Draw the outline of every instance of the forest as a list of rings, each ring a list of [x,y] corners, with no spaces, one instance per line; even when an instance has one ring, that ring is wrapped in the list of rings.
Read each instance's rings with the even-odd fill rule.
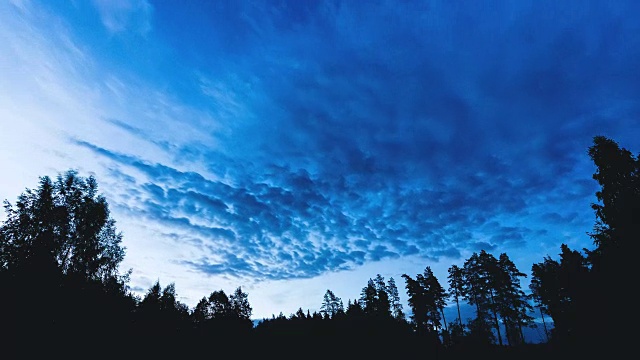
[[[230,295],[218,289],[203,297],[193,309],[178,301],[174,284],[155,283],[143,297],[135,296],[129,288],[129,272],[122,274],[117,271],[126,253],[105,197],[98,192],[97,180],[70,170],[53,178],[42,176],[37,187],[23,191],[14,203],[5,200],[5,219],[0,225],[0,319],[4,332],[0,339],[1,351],[5,359],[34,356],[98,357],[131,356],[157,357],[222,356],[276,356],[284,358],[319,356],[341,358],[418,357],[428,359],[467,359],[477,357],[539,359],[545,356],[593,358],[621,353],[631,343],[627,299],[632,283],[631,243],[640,240],[640,158],[605,136],[596,136],[586,152],[597,169],[592,177],[600,185],[591,206],[596,220],[589,234],[593,240],[592,249],[572,249],[562,243],[557,256],[540,259],[526,274],[517,268],[505,252],[496,257],[483,250],[466,259],[463,266],[450,266],[447,279],[437,279],[428,265],[421,274],[403,274],[401,279],[385,278],[375,273],[361,290],[360,297],[345,302],[327,288],[319,312],[300,309],[295,313],[254,321],[248,295],[240,286]],[[545,340],[540,343],[527,343],[524,329],[540,326]],[[473,318],[463,318],[459,309],[463,304],[473,308]],[[399,292],[405,290],[408,298],[408,310],[401,305]],[[447,306],[456,309],[456,318],[444,317]],[[522,289],[521,278],[530,277],[529,289]]]

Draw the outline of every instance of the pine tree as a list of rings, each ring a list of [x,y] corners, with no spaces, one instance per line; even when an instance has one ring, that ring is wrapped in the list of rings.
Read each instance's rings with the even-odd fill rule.
[[[403,306],[400,300],[399,292],[396,285],[394,278],[391,276],[387,282],[387,292],[389,295],[389,302],[390,300],[392,314],[395,319],[405,321],[405,315],[403,311]]]
[[[328,318],[333,318],[338,314],[344,311],[344,307],[341,299],[334,294],[331,290],[327,289],[323,298],[323,302],[322,303],[320,312]]]
[[[491,315],[491,305],[489,282],[485,257],[480,257],[479,253],[474,253],[464,262],[463,269],[463,298],[471,305],[475,306],[476,312],[476,316],[472,321],[467,324],[471,336],[474,342],[481,343],[493,343],[495,338],[494,333],[490,330],[496,326],[491,324],[492,320]]]

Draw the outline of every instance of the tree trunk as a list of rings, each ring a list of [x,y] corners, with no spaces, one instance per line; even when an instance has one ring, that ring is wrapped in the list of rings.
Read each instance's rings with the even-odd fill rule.
[[[490,298],[492,306],[492,309],[490,309],[493,313],[494,321],[497,333],[498,341],[500,346],[504,345],[503,344],[502,339],[499,322],[495,308],[495,303],[492,290],[491,292],[490,290]]]
[[[440,310],[444,324],[445,328],[445,332],[446,330],[448,333],[448,328],[446,319],[444,313],[443,308],[440,309]]]
[[[544,314],[542,310],[542,307],[539,307],[539,312],[540,310],[541,317],[543,324],[545,334],[546,338],[546,341],[549,342],[549,336],[545,320]]]
[[[459,303],[458,299],[456,296],[456,301],[458,316],[459,323],[462,328],[462,326],[461,315]]]

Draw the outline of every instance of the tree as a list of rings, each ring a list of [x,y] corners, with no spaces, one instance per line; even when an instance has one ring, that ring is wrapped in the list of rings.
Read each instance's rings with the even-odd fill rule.
[[[476,307],[476,317],[470,321],[467,325],[469,329],[469,335],[475,343],[488,344],[493,343],[495,337],[491,329],[495,328],[496,320],[492,326],[491,310],[490,287],[488,276],[489,269],[487,255],[481,256],[475,252],[463,263],[463,285],[462,294],[467,303]]]
[[[593,144],[588,150],[588,154],[597,168],[592,178],[597,181],[600,187],[596,194],[597,202],[591,204],[597,218],[591,236],[596,247],[593,251],[586,251],[591,268],[591,287],[596,289],[591,299],[592,303],[603,309],[602,316],[595,319],[598,323],[592,325],[596,329],[621,329],[627,327],[623,319],[629,318],[623,307],[618,305],[619,297],[619,289],[625,287],[634,280],[628,267],[633,261],[635,244],[640,238],[640,155],[635,156],[628,150],[619,146],[617,142],[603,136],[596,136],[593,140]],[[620,335],[613,336],[614,331],[607,331],[598,335],[606,338],[605,342],[617,342]],[[587,332],[584,336],[589,336],[594,333]]]
[[[194,323],[198,324],[202,324],[206,321],[211,319],[212,317],[209,300],[204,296],[196,305],[191,314],[191,318]]]
[[[249,303],[247,294],[242,291],[241,287],[237,287],[233,294],[229,296],[222,290],[213,291],[208,297],[203,297],[196,306],[190,316],[200,336],[207,337],[224,338],[236,336],[247,331],[254,326],[251,320],[252,308]]]
[[[27,189],[19,196],[15,206],[5,200],[5,210],[7,218],[0,228],[0,270],[11,271],[31,266],[40,266],[47,263],[55,264],[61,273],[78,275],[88,280],[106,280],[110,278],[118,277],[118,267],[125,255],[125,248],[121,247],[122,235],[116,230],[115,221],[111,217],[106,199],[98,193],[98,183],[92,175],[87,178],[80,177],[76,171],[70,170],[58,176],[55,183],[47,176],[41,177],[39,187],[35,190]]]
[[[389,292],[389,288],[385,281],[384,277],[379,274],[378,273],[374,279],[369,279],[366,286],[362,289],[359,304],[362,308],[366,316],[373,318],[384,319],[392,318],[391,300],[392,296]]]
[[[595,136],[593,145],[589,148],[588,153],[597,168],[593,176],[600,186],[600,190],[596,192],[597,203],[591,203],[596,215],[596,223],[591,234],[597,249],[591,254],[591,262],[597,267],[601,265],[599,260],[604,256],[610,261],[602,266],[614,266],[618,257],[624,254],[619,250],[628,248],[632,243],[640,237],[640,156],[634,157],[629,150],[622,148],[614,141],[602,136]]]
[[[635,156],[628,150],[619,146],[616,142],[603,136],[595,136],[587,152],[596,168],[592,177],[600,187],[596,192],[596,202],[591,204],[596,220],[590,234],[596,249],[582,249],[586,256],[562,243],[559,262],[546,256],[543,262],[533,265],[530,289],[542,315],[547,314],[552,318],[555,327],[550,331],[551,341],[566,344],[576,343],[614,345],[626,336],[614,330],[627,328],[625,307],[619,305],[620,290],[633,282],[633,272],[629,271],[629,264],[633,264],[634,244],[640,237],[640,155]]]
[[[499,268],[498,261],[493,255],[482,249],[479,254],[479,265],[480,277],[484,283],[485,296],[487,296],[489,310],[491,313],[493,323],[493,327],[496,332],[499,345],[502,345],[502,337],[500,327],[500,323],[498,318],[500,305],[496,295],[504,281],[501,279],[504,277]]]
[[[521,290],[520,279],[527,276],[527,275],[519,271],[515,265],[510,259],[506,253],[501,253],[498,259],[497,279],[496,280],[495,297],[498,311],[501,316],[504,327],[507,340],[510,345],[517,345],[525,342],[523,326],[534,326],[533,319],[529,314],[533,309],[529,302],[529,297]]]
[[[177,295],[175,287],[175,283],[169,283],[162,291],[159,303],[160,307],[161,317],[170,331],[181,331],[188,319],[189,315],[188,307],[184,304],[177,300]]]
[[[348,317],[352,319],[359,319],[364,317],[365,315],[363,307],[359,303],[358,299],[353,300],[355,301],[348,300],[348,302],[347,307],[345,312]]]
[[[454,264],[448,270],[448,274],[449,294],[453,299],[456,304],[458,317],[458,322],[461,328],[463,328],[460,309],[460,300],[463,296],[463,292],[464,286],[463,281],[463,273],[462,269],[458,266]]]
[[[237,319],[251,321],[252,309],[248,300],[248,294],[242,291],[242,287],[237,287],[234,292],[229,298],[232,312]]]
[[[553,320],[554,328],[551,332],[553,341],[565,343],[581,340],[583,330],[592,328],[591,325],[599,318],[592,313],[594,309],[603,310],[601,305],[594,308],[593,298],[597,296],[591,280],[589,265],[588,261],[580,252],[570,249],[566,244],[562,244],[559,262],[546,257],[542,263],[532,265],[532,278],[531,287],[533,295],[543,306]]]
[[[306,315],[301,307],[300,307],[293,316],[293,318],[299,319],[301,320],[305,320],[307,319],[307,315]]]
[[[391,276],[387,282],[387,287],[386,287],[391,307],[392,315],[395,319],[405,321],[405,315],[403,311],[403,307],[401,303],[399,294],[394,278]]]
[[[407,293],[409,297],[409,304],[412,308],[413,312],[413,319],[416,325],[426,333],[439,330],[441,326],[442,315],[442,311],[446,304],[445,292],[434,275],[430,267],[428,265],[422,274],[417,274],[415,280],[406,274],[402,274],[407,283]]]
[[[441,311],[446,301],[444,297],[445,293],[428,265],[422,274],[417,274],[415,280],[406,274],[402,275],[406,282],[406,287],[408,298],[408,303],[412,310],[411,320],[415,330],[418,335],[426,337],[431,346],[435,348],[439,347],[442,343],[439,337],[439,332],[441,328],[442,313]]]
[[[327,289],[324,296],[320,311],[325,317],[330,318],[334,318],[338,313],[344,312],[344,308],[342,300],[334,294],[331,290]]]
[[[392,317],[390,296],[388,292],[388,288],[385,282],[384,278],[381,274],[377,274],[374,280],[374,284],[376,292],[375,303],[375,312],[378,316],[384,318]]]
[[[378,291],[376,287],[376,284],[373,279],[369,279],[366,286],[361,290],[361,294],[359,302],[367,316],[376,316],[379,312],[380,308],[378,302]]]
[[[532,276],[531,281],[529,286],[534,303],[538,306],[543,323],[546,338],[548,342],[550,337],[546,324],[544,315],[550,315],[552,310],[560,307],[560,296],[558,275],[559,263],[547,256],[541,263],[534,263],[531,270]]]
[[[0,285],[4,291],[0,301],[0,315],[6,328],[12,328],[17,337],[57,339],[64,342],[71,338],[89,343],[103,336],[112,336],[125,330],[137,305],[137,299],[128,291],[129,271],[119,275],[118,269],[126,250],[121,246],[122,236],[117,230],[106,200],[98,191],[97,181],[92,176],[85,178],[78,175],[76,171],[70,170],[58,175],[54,182],[49,176],[41,176],[35,189],[25,189],[13,204],[5,199],[4,206],[6,217],[0,225]]]
[[[425,287],[428,292],[432,294],[434,306],[439,311],[444,324],[444,328],[448,333],[448,329],[444,312],[444,308],[446,307],[448,295],[446,291],[441,285],[438,280],[435,276],[431,268],[427,266],[424,271],[424,275]]]
[[[428,301],[427,297],[418,281],[407,274],[403,274],[402,276],[405,280],[405,286],[408,297],[408,304],[412,311],[411,312],[410,319],[415,329],[418,334],[426,334],[430,331],[429,326],[427,312],[428,314]]]
[[[159,281],[156,281],[149,289],[138,305],[137,314],[141,324],[146,327],[144,330],[148,335],[153,336],[158,329],[157,323],[161,316],[162,304],[162,288]],[[147,333],[151,331],[151,334]]]
[[[232,306],[229,298],[223,290],[218,290],[211,293],[208,298],[208,308],[210,312],[211,319],[226,319],[230,318],[235,317],[231,307]]]
[[[449,331],[449,345],[455,345],[461,342],[465,335],[465,326],[462,322],[460,306],[460,302],[463,297],[464,286],[463,269],[454,264],[448,270],[448,280],[449,288],[447,294],[455,302],[457,311],[457,322],[451,323]]]

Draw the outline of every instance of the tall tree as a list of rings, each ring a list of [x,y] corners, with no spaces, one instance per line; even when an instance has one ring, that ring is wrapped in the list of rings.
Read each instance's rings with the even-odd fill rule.
[[[389,291],[384,278],[381,274],[377,274],[374,280],[375,287],[376,291],[376,313],[381,317],[386,318],[392,316],[390,296],[388,291]]]
[[[15,205],[5,201],[6,219],[0,228],[0,269],[14,270],[23,265],[37,263],[55,263],[59,270],[66,274],[76,274],[88,280],[104,280],[118,277],[118,267],[125,255],[125,249],[121,246],[122,236],[116,229],[115,222],[111,217],[106,199],[98,191],[97,181],[91,176],[84,178],[78,175],[76,171],[70,170],[63,174],[59,174],[55,183],[47,176],[41,177],[39,187],[35,190],[28,189],[19,196]]]
[[[487,296],[489,309],[490,310],[494,328],[496,332],[499,345],[503,345],[500,326],[499,315],[499,309],[500,305],[497,297],[497,293],[503,282],[501,279],[502,275],[503,275],[499,268],[498,261],[493,255],[482,249],[479,254],[480,276],[484,283],[485,296]]]
[[[460,301],[463,296],[464,284],[463,274],[463,270],[458,266],[454,264],[448,270],[448,279],[449,289],[448,293],[453,299],[456,304],[457,311],[458,317],[458,322],[461,328],[463,327],[461,316],[460,307]]]
[[[372,317],[380,314],[381,312],[378,296],[378,289],[374,280],[370,278],[368,281],[366,286],[361,290],[361,294],[359,302],[363,309],[365,314]]]
[[[390,277],[387,283],[387,291],[391,307],[392,314],[395,319],[400,320],[405,320],[405,316],[396,283],[393,277]]]
[[[546,325],[545,315],[550,315],[552,310],[560,307],[560,296],[558,279],[559,263],[546,255],[541,263],[534,263],[531,270],[532,276],[531,281],[529,286],[534,303],[538,306],[543,323],[546,339],[548,342],[550,338],[549,331]]]
[[[601,186],[596,193],[597,202],[592,204],[596,217],[596,223],[591,234],[597,249],[591,254],[591,261],[596,268],[602,267],[615,266],[619,257],[624,256],[624,249],[628,249],[631,244],[640,237],[640,156],[636,157],[628,150],[620,147],[615,141],[602,136],[595,136],[593,145],[589,148],[588,153],[597,168],[592,178]],[[609,261],[605,264],[599,264],[603,256]]]
[[[234,314],[236,318],[243,320],[250,320],[253,310],[248,300],[248,294],[242,291],[242,287],[237,287],[229,298],[232,313]]]
[[[0,225],[0,288],[4,289],[0,300],[0,316],[5,327],[14,329],[16,334],[24,330],[29,337],[36,337],[34,330],[44,338],[66,340],[73,337],[79,341],[94,339],[124,330],[137,305],[137,299],[130,293],[128,285],[130,271],[120,275],[118,269],[126,250],[121,246],[122,236],[116,229],[115,222],[111,217],[106,199],[99,193],[96,178],[79,176],[76,171],[70,170],[65,173],[60,173],[54,181],[48,176],[41,176],[35,189],[25,189],[13,204],[5,199],[4,206],[6,216]]]
[[[425,335],[431,331],[428,314],[429,312],[429,302],[428,297],[419,281],[406,274],[401,275],[405,280],[405,287],[408,297],[408,304],[411,309],[410,319],[413,326],[417,333]]]
[[[596,247],[593,251],[587,251],[587,257],[592,267],[590,285],[596,288],[591,299],[594,305],[599,305],[603,310],[594,327],[601,329],[626,328],[624,319],[629,318],[622,307],[618,305],[619,298],[618,293],[620,288],[627,286],[633,279],[628,267],[633,261],[635,244],[640,237],[640,155],[635,156],[616,142],[603,136],[595,136],[592,145],[587,151],[596,167],[593,177],[601,188],[596,192],[597,202],[591,204],[597,218],[591,236]],[[606,342],[612,343],[618,341],[619,335],[614,336],[611,331],[600,333],[599,337],[606,338]],[[584,336],[589,336],[593,333],[587,332]]]
[[[523,327],[525,326],[529,327],[534,326],[533,319],[529,314],[533,309],[529,302],[529,296],[521,290],[520,279],[526,277],[527,275],[518,270],[516,266],[511,260],[506,253],[501,253],[498,259],[497,279],[496,280],[495,296],[498,312],[501,316],[505,329],[505,335],[510,345],[517,345],[525,342]]]
[[[465,335],[465,326],[462,321],[461,314],[460,303],[463,298],[464,284],[463,269],[454,264],[448,270],[448,275],[447,277],[449,286],[447,294],[449,298],[453,299],[456,306],[457,314],[457,321],[450,324],[448,343],[447,345],[452,345],[460,343],[463,339]]]
[[[420,332],[429,333],[436,333],[440,330],[443,311],[446,304],[446,293],[428,265],[422,274],[417,274],[415,280],[406,274],[403,274],[406,284],[407,293],[409,298],[408,302],[412,309],[413,313],[412,319]]]
[[[336,316],[339,312],[344,312],[344,308],[342,300],[334,294],[331,290],[327,289],[324,296],[320,311],[325,317],[332,318]]]
[[[561,244],[560,262],[546,257],[542,263],[532,265],[532,291],[534,295],[543,305],[553,320],[554,327],[551,332],[553,341],[565,342],[578,341],[584,334],[582,333],[585,328],[591,328],[590,324],[594,323],[599,316],[593,314],[593,307],[592,298],[597,296],[592,284],[588,260],[578,251],[570,249],[566,244]],[[596,308],[603,310],[600,306]]]
[[[476,316],[472,321],[467,324],[471,336],[474,342],[481,343],[493,343],[495,336],[491,329],[495,327],[495,322],[492,318],[492,303],[490,297],[490,287],[488,275],[487,256],[481,256],[474,252],[463,264],[463,271],[464,285],[462,293],[465,300],[476,309]]]
[[[438,310],[440,314],[444,324],[444,328],[447,333],[448,331],[447,323],[445,318],[444,309],[447,304],[447,299],[448,295],[445,289],[441,285],[439,281],[434,274],[430,266],[427,266],[423,273],[425,285],[425,290],[431,294],[430,296],[433,298],[433,304],[436,310]]]

